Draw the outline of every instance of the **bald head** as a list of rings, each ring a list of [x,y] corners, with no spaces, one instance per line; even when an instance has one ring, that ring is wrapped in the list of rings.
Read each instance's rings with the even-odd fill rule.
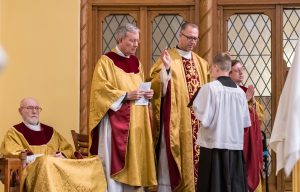
[[[19,112],[22,117],[24,122],[31,125],[37,125],[39,122],[39,114],[41,110],[41,109],[37,100],[31,97],[27,97],[27,98],[22,99],[20,103]]]
[[[37,100],[35,98],[31,97],[26,97],[28,98],[23,98],[20,102],[20,107],[22,107],[33,104],[38,106],[39,104]]]

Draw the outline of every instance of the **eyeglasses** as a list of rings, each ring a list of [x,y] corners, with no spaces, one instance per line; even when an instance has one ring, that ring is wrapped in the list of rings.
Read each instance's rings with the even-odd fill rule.
[[[232,72],[239,73],[243,73],[245,71],[245,67],[241,67],[243,68],[236,69],[232,69]]]
[[[41,110],[42,112],[42,108],[38,106],[28,106],[24,107],[20,107],[23,109],[30,110],[36,110],[40,112]]]
[[[196,42],[200,39],[198,37],[188,36],[182,33],[181,34],[185,37],[186,37],[188,41],[194,41]]]
[[[129,42],[134,43],[135,43],[139,44],[140,42],[140,40],[138,39],[129,39]]]

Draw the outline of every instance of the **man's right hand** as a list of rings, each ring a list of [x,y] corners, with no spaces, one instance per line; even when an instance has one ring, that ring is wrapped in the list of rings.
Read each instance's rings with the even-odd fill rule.
[[[167,50],[168,49],[164,49],[162,52],[160,57],[167,71],[168,69],[169,71],[171,64],[172,60]]]
[[[135,91],[128,92],[126,99],[127,100],[137,100],[143,97],[144,95],[144,91],[138,90],[133,90]]]

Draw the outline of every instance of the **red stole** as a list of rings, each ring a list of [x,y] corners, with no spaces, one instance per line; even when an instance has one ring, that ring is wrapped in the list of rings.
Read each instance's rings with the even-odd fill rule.
[[[166,145],[166,151],[167,155],[168,163],[169,170],[170,180],[172,191],[176,189],[176,187],[180,185],[181,180],[180,173],[174,158],[173,157],[171,150],[170,141],[170,124],[171,104],[171,84],[170,82],[172,79],[168,82],[167,90],[166,94],[163,100],[163,115],[162,113],[163,118],[164,132],[166,134],[164,134]]]
[[[39,124],[41,125],[41,131],[34,131],[30,129],[22,122],[22,123],[15,125],[14,124],[14,128],[24,136],[29,145],[36,146],[43,145],[48,143],[52,137],[53,133],[53,128],[49,126],[43,124]]]
[[[247,182],[249,190],[251,192],[255,191],[259,183],[260,176],[260,171],[262,167],[262,160],[263,162],[262,155],[262,138],[260,125],[257,112],[255,107],[251,107],[253,108],[249,108],[250,117],[251,121],[251,127],[247,128],[244,129],[244,148],[243,150],[246,163],[247,171]],[[247,88],[243,86],[239,86],[246,92]]]
[[[195,65],[193,61],[194,60],[186,59],[182,57],[184,70],[185,71],[185,75],[189,97],[190,101],[192,99],[195,93],[198,89],[200,84],[200,79]],[[197,138],[197,134],[200,126],[200,123],[196,118],[193,110],[191,110],[191,117],[193,144],[193,149],[194,169],[195,187],[197,187],[198,171],[198,164],[199,160],[200,148],[196,143]]]
[[[111,133],[111,175],[113,175],[117,173],[122,170],[125,165],[126,150],[128,141],[129,128],[130,118],[130,103],[128,100],[127,102],[123,104],[121,108],[117,111],[116,112],[111,110],[108,111],[111,127],[112,132]]]
[[[139,72],[139,62],[138,58],[133,55],[130,55],[129,58],[128,58],[121,56],[114,52],[109,52],[105,54],[105,55],[111,59],[116,66],[124,71],[124,72],[129,73],[135,73],[135,74]]]

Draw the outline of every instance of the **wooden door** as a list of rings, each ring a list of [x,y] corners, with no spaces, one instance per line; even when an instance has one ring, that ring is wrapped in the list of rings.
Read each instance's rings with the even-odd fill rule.
[[[173,47],[177,46],[179,29],[181,25],[184,21],[190,21],[190,16],[191,12],[189,7],[176,7],[176,12],[174,7],[162,7],[158,8],[151,6],[147,6],[142,9],[133,6],[131,7],[123,7],[114,8],[116,7],[101,8],[101,7],[93,9],[93,15],[95,15],[96,20],[93,27],[95,30],[93,36],[94,41],[93,46],[93,50],[95,50],[93,57],[93,63],[95,64],[102,54],[106,53],[116,46],[115,31],[118,26],[128,23],[131,23],[140,28],[140,42],[138,50],[136,54],[143,64],[146,76],[148,76],[152,65],[165,47]]]
[[[176,0],[172,1],[164,0],[143,1],[131,0],[126,1],[118,0],[111,0],[111,2],[100,0],[93,0],[91,1],[82,1],[81,10],[82,10],[81,23],[81,72],[80,127],[80,133],[88,133],[88,126],[89,94],[93,71],[96,64],[101,55],[109,51],[116,46],[115,31],[118,26],[127,23],[132,23],[140,28],[140,43],[136,54],[142,63],[144,68],[145,76],[148,77],[152,65],[165,47],[173,47],[177,46],[179,29],[182,23],[186,21],[196,22],[197,14],[195,10],[198,1],[188,0]]]

